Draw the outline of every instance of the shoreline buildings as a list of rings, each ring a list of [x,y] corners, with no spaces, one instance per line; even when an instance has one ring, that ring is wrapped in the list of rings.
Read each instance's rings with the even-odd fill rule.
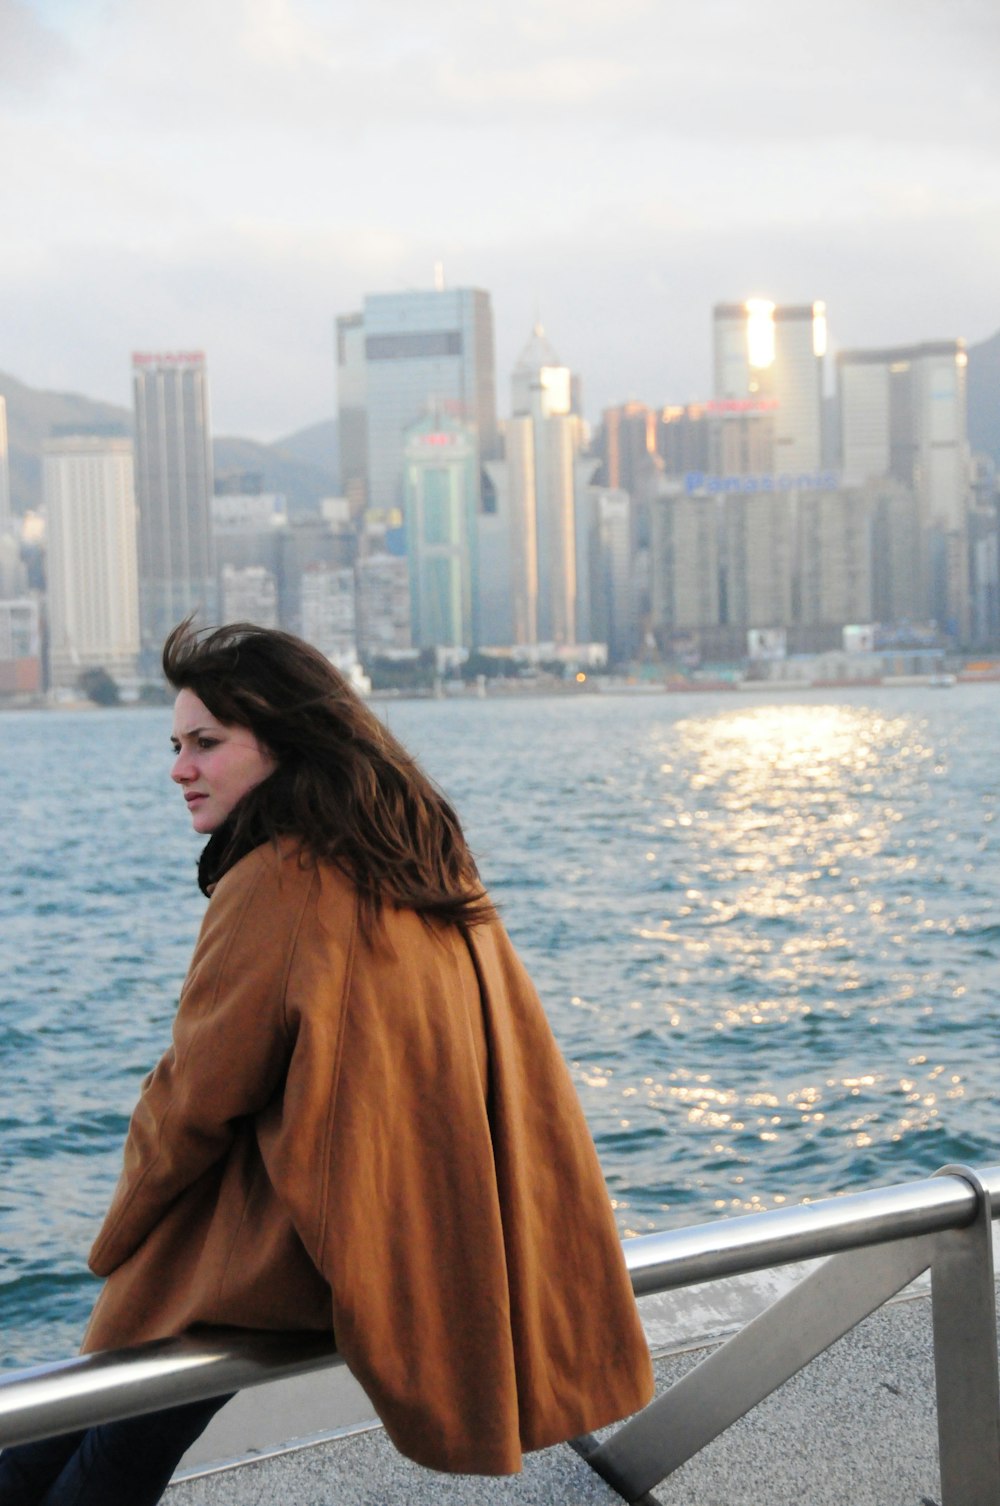
[[[834,362],[836,396],[824,392],[826,317],[821,301],[787,305],[760,299],[715,304],[711,311],[712,395],[704,401],[656,408],[634,400],[606,409],[594,443],[581,412],[578,383],[536,325],[510,376],[510,418],[497,422],[491,299],[481,288],[367,294],[360,309],[337,318],[338,411],[341,434],[341,496],[302,500],[266,491],[263,472],[220,474],[214,499],[207,375],[201,352],[137,353],[133,363],[140,658],[154,676],[163,636],[185,615],[247,619],[304,634],[343,664],[382,662],[378,672],[406,681],[405,660],[453,666],[475,649],[528,662],[643,664],[723,666],[880,640],[920,647],[1000,643],[1000,491],[989,459],[973,467],[967,433],[966,350],[961,339],[841,351]],[[34,646],[51,625],[53,680],[67,687],[88,663],[128,679],[132,641],[125,630],[85,626],[83,599],[114,596],[108,561],[93,553],[95,496],[111,519],[124,493],[116,481],[94,481],[98,435],[76,436],[85,449],[72,455],[58,433],[46,449],[51,610],[40,618],[44,517],[11,518],[0,405],[0,638]]]

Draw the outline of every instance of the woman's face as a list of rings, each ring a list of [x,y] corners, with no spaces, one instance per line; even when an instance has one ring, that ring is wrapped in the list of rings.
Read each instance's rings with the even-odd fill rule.
[[[171,778],[181,786],[194,829],[201,833],[212,833],[223,823],[240,799],[270,774],[276,766],[276,760],[246,726],[220,723],[193,691],[185,688],[178,693],[175,703],[172,742],[176,755],[171,771]]]

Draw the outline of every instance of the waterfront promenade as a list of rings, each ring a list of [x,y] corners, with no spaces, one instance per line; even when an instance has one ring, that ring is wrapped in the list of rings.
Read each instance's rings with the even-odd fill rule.
[[[937,1506],[940,1501],[930,1304],[925,1277],[900,1298],[880,1309],[654,1490],[652,1499],[664,1506],[883,1506]],[[175,1485],[167,1496],[168,1506],[376,1506],[583,1506],[620,1503],[620,1498],[565,1444],[527,1457],[523,1475],[497,1481],[432,1474],[400,1458],[378,1427],[365,1428],[328,1442]],[[655,1355],[658,1392],[664,1389],[702,1359],[711,1347],[802,1274],[801,1266],[721,1283],[713,1296],[691,1291],[644,1299],[640,1304]]]

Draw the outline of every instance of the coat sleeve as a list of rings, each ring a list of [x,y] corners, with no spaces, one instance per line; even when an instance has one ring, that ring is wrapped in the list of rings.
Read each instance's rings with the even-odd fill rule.
[[[263,1109],[282,1082],[292,1046],[285,1008],[287,975],[310,884],[295,861],[282,861],[271,849],[258,849],[226,874],[211,899],[181,997],[173,1031],[173,1044],[145,1082],[131,1121],[124,1153],[124,1165],[108,1214],[90,1253],[89,1266],[98,1277],[108,1275],[134,1252],[178,1196],[228,1152],[238,1121]]]

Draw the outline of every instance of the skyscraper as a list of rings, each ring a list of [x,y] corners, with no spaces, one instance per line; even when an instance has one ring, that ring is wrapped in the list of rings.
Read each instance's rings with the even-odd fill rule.
[[[841,435],[841,462],[845,480],[854,483],[891,478],[912,492],[921,544],[920,591],[915,605],[919,615],[931,617],[953,635],[963,635],[969,626],[969,591],[967,553],[970,464],[967,438],[965,341],[954,339],[886,349],[842,351],[837,358]]]
[[[581,588],[588,588],[590,570],[584,557],[588,543],[587,520],[577,499],[599,463],[596,459],[581,461],[583,424],[573,408],[573,387],[570,370],[559,362],[540,325],[536,325],[511,375],[512,416],[506,427],[506,460],[500,485],[505,488],[510,536],[511,588],[515,642],[551,642],[564,646],[577,641]]]
[[[134,675],[139,644],[136,526],[132,447],[128,439],[85,434],[56,438],[45,443],[43,459],[43,482],[48,521],[48,591],[51,679],[54,686],[74,686],[83,670],[103,667],[114,679]]]
[[[402,500],[404,432],[431,410],[442,411],[477,430],[478,461],[495,454],[497,430],[492,306],[487,291],[465,288],[367,295],[361,317],[364,343],[364,400],[367,412],[367,503],[377,509],[398,507]],[[349,343],[345,348],[348,397],[358,389]],[[354,326],[342,321],[345,340],[355,338]]]
[[[405,447],[404,513],[410,576],[410,595],[413,644],[419,647],[470,647],[473,641],[473,601],[476,573],[476,522],[479,491],[475,427],[432,413],[407,429]]]
[[[155,654],[172,627],[194,610],[210,621],[217,608],[211,521],[212,463],[207,374],[203,353],[174,352],[170,353],[135,353],[132,360],[136,435],[136,490],[139,512],[139,577],[143,649]]]
[[[760,299],[751,299],[741,304],[717,304],[713,311],[714,398],[721,399],[765,398],[775,400],[774,419],[775,470],[781,473],[817,473],[822,465],[822,361],[826,351],[826,320],[824,303],[784,306]]]

